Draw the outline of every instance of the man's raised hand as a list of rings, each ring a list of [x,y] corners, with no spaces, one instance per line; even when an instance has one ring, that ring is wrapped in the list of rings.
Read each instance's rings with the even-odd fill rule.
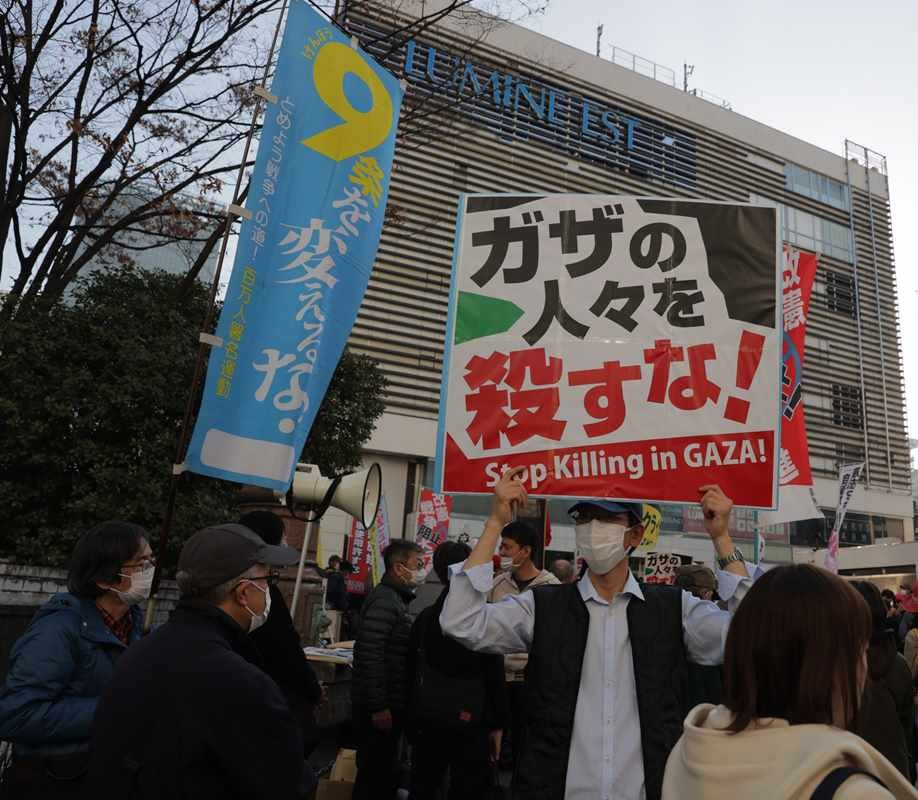
[[[520,466],[509,469],[504,472],[494,488],[491,507],[491,518],[503,526],[512,521],[516,509],[527,502],[527,493],[518,475],[525,471],[526,467]]]

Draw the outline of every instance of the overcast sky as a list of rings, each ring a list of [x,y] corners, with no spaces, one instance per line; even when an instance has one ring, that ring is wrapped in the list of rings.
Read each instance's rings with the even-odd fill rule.
[[[656,0],[652,3],[610,3],[605,0],[553,0],[546,15],[523,23],[543,34],[595,53],[596,25],[603,24],[603,52],[607,57],[613,44],[675,70],[680,85],[684,60],[696,68],[689,84],[729,100],[735,111],[841,155],[847,138],[888,157],[907,399],[912,437],[918,438],[918,194],[918,2],[911,0],[866,3],[847,0],[772,0],[766,3],[737,3],[733,0],[703,0],[693,3]]]

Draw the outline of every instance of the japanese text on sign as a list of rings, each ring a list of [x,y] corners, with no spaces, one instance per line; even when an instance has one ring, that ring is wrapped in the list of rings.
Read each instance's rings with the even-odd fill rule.
[[[507,464],[527,466],[527,489],[538,494],[695,501],[699,475],[685,476],[693,469],[732,491],[746,506],[773,507],[776,494],[780,339],[777,219],[773,208],[740,205],[598,196],[561,195],[545,197],[466,196],[458,229],[447,359],[438,458],[438,477],[446,491],[486,492]]]

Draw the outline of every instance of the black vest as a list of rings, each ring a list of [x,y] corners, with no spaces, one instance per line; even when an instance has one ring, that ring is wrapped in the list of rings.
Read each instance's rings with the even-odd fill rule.
[[[514,800],[563,800],[568,759],[590,617],[576,584],[535,587],[534,631],[525,680],[526,726],[513,786]],[[660,800],[664,770],[668,755],[682,733],[684,686],[687,660],[683,641],[681,590],[670,586],[642,585],[645,602],[632,598],[626,610],[633,660],[640,723],[646,800]]]

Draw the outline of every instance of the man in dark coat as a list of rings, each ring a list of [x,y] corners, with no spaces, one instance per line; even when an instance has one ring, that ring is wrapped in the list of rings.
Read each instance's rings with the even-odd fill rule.
[[[315,779],[304,763],[300,731],[277,684],[265,673],[260,657],[248,634],[262,625],[270,610],[269,569],[295,563],[298,556],[293,549],[266,545],[257,535],[241,525],[226,524],[197,531],[184,545],[179,559],[177,579],[182,597],[169,621],[125,652],[101,701],[94,721],[89,796],[157,800],[169,798],[272,800],[299,800],[315,787]]]
[[[437,600],[419,614],[411,630],[409,658],[409,672],[413,688],[409,738],[413,743],[411,793],[412,800],[434,800],[445,775],[449,771],[449,800],[484,797],[492,782],[493,766],[499,759],[503,731],[510,722],[510,703],[501,656],[476,653],[443,635],[439,621],[448,590],[450,564],[464,561],[472,551],[468,545],[445,540],[433,554],[433,568],[443,587]]]
[[[897,652],[895,637],[886,628],[886,608],[878,588],[868,581],[857,581],[853,584],[867,602],[873,621],[873,632],[867,655],[869,676],[859,716],[858,735],[878,750],[907,778],[911,777],[913,693],[911,672],[903,656]]]
[[[385,571],[380,583],[367,597],[362,607],[359,630],[354,649],[354,671],[352,681],[353,719],[360,738],[357,754],[358,771],[353,794],[354,800],[389,800],[394,797],[397,786],[397,759],[399,741],[404,730],[408,693],[407,661],[411,620],[407,607],[414,596],[414,589],[426,579],[422,549],[412,541],[396,539],[383,552]]]
[[[256,646],[263,660],[265,671],[278,684],[301,728],[305,757],[309,755],[319,743],[320,734],[316,720],[316,711],[321,701],[321,688],[315,673],[306,658],[283,594],[278,586],[270,584],[271,608],[266,623],[251,634],[251,640]],[[276,546],[284,543],[284,524],[276,514],[266,510],[252,511],[240,518],[239,523],[253,531],[267,544]]]

